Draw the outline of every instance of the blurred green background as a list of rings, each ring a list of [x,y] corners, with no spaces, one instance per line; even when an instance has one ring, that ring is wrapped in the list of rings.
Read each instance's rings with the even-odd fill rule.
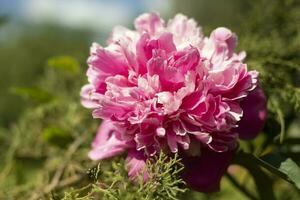
[[[86,81],[85,72],[87,68],[86,62],[91,43],[95,41],[103,45],[112,28],[118,24],[133,28],[133,20],[141,13],[154,11],[159,12],[166,21],[179,12],[195,19],[202,28],[206,36],[211,30],[220,26],[228,27],[239,36],[238,50],[247,50],[247,61],[249,68],[258,70],[261,75],[261,83],[269,99],[268,110],[269,108],[268,120],[262,135],[252,142],[240,144],[243,150],[258,156],[277,151],[294,159],[299,165],[300,161],[299,126],[300,92],[300,0],[0,0],[0,195],[0,199],[10,196],[4,199],[41,199],[38,195],[47,196],[51,190],[47,189],[62,163],[66,160],[65,173],[59,175],[62,180],[78,175],[86,174],[86,170],[93,165],[86,155],[100,121],[91,119],[90,112],[80,106],[79,89]],[[250,199],[225,179],[221,193],[207,195],[191,192],[181,199]],[[277,199],[300,199],[300,192],[289,184],[277,178],[273,174],[269,174],[273,181]],[[229,169],[254,195],[258,196],[254,183],[245,169],[234,166]],[[277,145],[276,136],[284,134],[289,138],[296,138],[291,145]],[[76,186],[83,187],[87,181],[85,176],[85,181],[74,182]],[[85,139],[77,146],[80,137]],[[269,187],[261,186],[262,190]],[[116,159],[116,163],[123,162]],[[72,150],[74,144],[76,150]],[[61,187],[57,191],[65,189]]]

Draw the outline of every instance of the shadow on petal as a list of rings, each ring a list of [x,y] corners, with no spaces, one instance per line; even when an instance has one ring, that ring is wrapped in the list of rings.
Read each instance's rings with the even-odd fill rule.
[[[213,151],[207,147],[201,149],[201,156],[189,156],[185,154],[182,155],[182,161],[184,165],[184,170],[182,176],[183,179],[190,188],[199,192],[207,192],[205,193],[215,192],[219,191],[220,187],[220,182],[223,175],[225,173],[235,154],[235,151],[230,151],[219,153]]]

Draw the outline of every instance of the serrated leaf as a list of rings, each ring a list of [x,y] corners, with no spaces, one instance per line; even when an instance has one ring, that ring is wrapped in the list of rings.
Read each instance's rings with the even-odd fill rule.
[[[279,168],[280,171],[286,174],[289,179],[293,182],[298,189],[300,189],[300,170],[299,166],[291,159],[289,158],[282,162]]]

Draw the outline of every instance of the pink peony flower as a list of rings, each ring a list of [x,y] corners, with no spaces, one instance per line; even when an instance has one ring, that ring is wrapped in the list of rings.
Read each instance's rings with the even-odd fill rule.
[[[209,37],[203,37],[201,30],[194,20],[180,14],[176,16],[166,24],[156,12],[139,16],[135,21],[135,31],[122,27],[116,27],[109,38],[107,48],[94,43],[91,48],[91,54],[88,60],[89,67],[87,74],[89,83],[83,87],[81,92],[82,103],[85,107],[93,109],[93,117],[104,120],[93,143],[89,157],[94,160],[104,159],[128,151],[127,164],[129,176],[134,177],[145,169],[145,162],[148,158],[157,154],[162,150],[168,154],[179,152],[183,157],[183,163],[187,165],[183,177],[189,186],[199,191],[214,191],[218,189],[221,177],[233,157],[239,136],[246,139],[254,137],[261,129],[265,120],[265,99],[261,90],[258,98],[251,94],[257,86],[258,71],[247,71],[247,66],[243,61],[246,54],[233,52],[237,42],[237,36],[226,28],[216,28]],[[247,131],[247,118],[251,118],[253,130]],[[144,179],[147,180],[147,174],[144,173]],[[242,118],[245,110],[245,119]]]

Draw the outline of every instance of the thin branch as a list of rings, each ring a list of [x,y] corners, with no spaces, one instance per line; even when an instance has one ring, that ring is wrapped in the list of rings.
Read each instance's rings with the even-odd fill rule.
[[[42,196],[48,194],[52,191],[56,189],[61,184],[59,183],[62,176],[65,168],[68,164],[72,156],[76,151],[80,145],[81,145],[84,140],[85,136],[85,134],[82,134],[80,138],[79,136],[69,147],[65,155],[62,163],[58,167],[50,183],[43,188],[44,189],[38,190],[42,192],[37,192],[33,193],[31,197],[29,199],[33,200],[37,200],[38,199]],[[77,178],[76,180],[82,180],[78,178]]]

